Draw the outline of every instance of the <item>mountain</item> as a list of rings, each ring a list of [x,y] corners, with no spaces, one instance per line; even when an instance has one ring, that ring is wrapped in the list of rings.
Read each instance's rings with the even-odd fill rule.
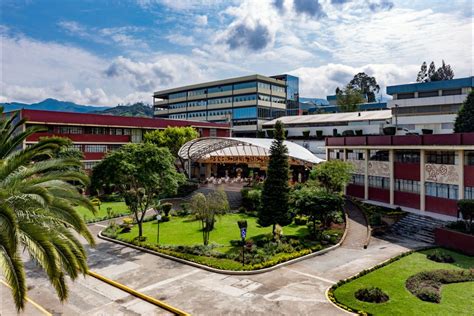
[[[149,105],[140,102],[134,104],[128,105],[119,105],[115,107],[108,108],[104,110],[93,112],[97,114],[102,114],[122,116],[146,117],[153,117],[153,108]]]
[[[52,111],[77,112],[78,113],[88,113],[105,110],[111,107],[98,106],[94,106],[80,105],[72,102],[55,100],[57,99],[48,98],[38,103],[28,104],[15,102],[9,103],[4,103],[0,104],[0,105],[4,107],[5,112],[23,109],[45,110]]]

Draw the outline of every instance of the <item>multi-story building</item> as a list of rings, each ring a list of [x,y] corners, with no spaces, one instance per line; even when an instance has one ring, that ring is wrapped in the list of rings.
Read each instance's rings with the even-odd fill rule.
[[[297,115],[299,106],[298,83],[298,78],[290,75],[283,75],[270,77],[259,75],[247,76],[197,84],[154,92],[154,115],[159,118],[182,119],[222,123],[231,122],[233,136],[248,137],[255,137],[263,122],[286,115]]]
[[[387,93],[394,98],[388,102],[388,108],[392,109],[394,117],[394,123],[409,130],[420,133],[424,130],[431,130],[435,133],[449,133],[453,131],[453,127],[456,115],[462,103],[474,86],[474,77],[470,77],[440,81],[421,83],[417,83],[389,86],[387,88]]]
[[[455,134],[421,135],[333,137],[326,138],[327,159],[335,159],[344,160],[353,164],[354,168],[352,179],[346,190],[347,195],[365,200],[371,203],[394,207],[398,206],[407,211],[445,219],[453,219],[457,217],[457,199],[474,199],[474,133],[459,133]]]
[[[193,127],[198,130],[201,136],[229,136],[230,132],[230,128],[228,124],[224,124],[179,120],[175,120],[151,118],[131,117],[63,112],[44,111],[36,110],[20,110],[20,119],[25,118],[27,121],[24,126],[40,126],[44,128],[45,132],[34,133],[27,138],[23,145],[25,147],[38,142],[40,138],[54,136],[65,137],[71,139],[74,146],[84,153],[84,168],[87,170],[92,168],[97,162],[101,160],[106,153],[119,147],[127,143],[137,143],[143,141],[143,136],[146,132],[159,129],[164,129],[170,126],[176,126],[181,127],[188,126]]]

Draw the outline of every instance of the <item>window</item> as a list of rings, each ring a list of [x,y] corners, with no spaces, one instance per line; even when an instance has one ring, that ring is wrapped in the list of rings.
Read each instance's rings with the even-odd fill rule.
[[[271,89],[271,85],[267,83],[259,82],[257,83],[259,90],[262,89],[270,90]]]
[[[220,110],[208,111],[208,115],[209,117],[216,116],[223,116],[228,115],[232,113],[232,110],[230,109],[223,109],[225,110]]]
[[[83,165],[85,170],[89,170],[93,169],[93,167],[100,161],[85,161],[87,162],[83,162]]]
[[[131,129],[124,129],[123,132],[124,135],[131,135]]]
[[[188,92],[188,97],[203,95],[205,95],[207,93],[206,89],[200,89],[196,90],[193,90]]]
[[[333,150],[329,150],[329,156],[330,160],[342,160],[343,158],[343,150],[335,149],[331,149]]]
[[[437,90],[433,91],[427,91],[419,92],[418,95],[419,98],[430,97],[440,96],[439,95],[439,94]]]
[[[397,94],[397,99],[409,99],[414,98],[414,93],[399,93],[401,94]]]
[[[225,97],[227,98],[223,98],[209,99],[208,102],[209,105],[219,104],[232,103],[232,97]]]
[[[223,85],[225,86],[221,86],[213,87],[208,89],[208,93],[216,93],[228,91],[232,91],[232,85]]]
[[[427,152],[427,163],[436,164],[441,164],[456,165],[457,163],[457,156],[455,152],[453,151],[431,151]]]
[[[467,199],[474,199],[474,187],[465,187],[464,198]]]
[[[210,131],[210,137],[215,137],[217,136],[217,132],[215,128],[211,128]]]
[[[396,151],[395,154],[395,160],[396,162],[407,163],[419,163],[420,161],[420,155],[419,151]]]
[[[287,101],[283,98],[273,96],[272,95],[271,100],[274,103],[285,104],[286,102]]]
[[[389,161],[389,151],[383,150],[370,150],[369,153],[369,160],[374,161]]]
[[[458,88],[460,89],[454,89],[442,90],[442,94],[443,96],[456,95],[461,95],[462,93],[462,89]]]
[[[177,93],[171,94],[169,96],[170,101],[172,99],[174,99],[186,97],[186,92],[181,92]]]
[[[420,189],[420,181],[401,179],[396,179],[395,182],[395,190],[397,191],[413,193],[419,193]]]
[[[283,116],[285,116],[286,112],[284,109],[277,109],[273,108],[271,109],[272,115],[271,113],[272,118],[277,118]]]
[[[192,101],[188,102],[188,107],[205,106],[207,105],[207,101],[205,100],[201,100],[197,101]]]
[[[258,100],[260,100],[270,102],[271,99],[270,96],[259,94],[258,95]]]
[[[107,152],[107,145],[85,145],[85,152],[92,153],[103,153]]]
[[[246,82],[242,83],[234,84],[233,88],[234,90],[247,89],[252,88],[256,88],[257,85],[255,81],[251,81],[253,82]]]
[[[260,107],[258,109],[258,118],[267,119],[271,119],[272,117],[271,118],[272,113],[270,108],[266,108]]]
[[[256,125],[257,123],[257,121],[255,120],[241,120],[233,122],[233,126],[241,126]]]
[[[465,154],[465,164],[467,165],[474,166],[474,151],[466,151]]]
[[[239,119],[252,118],[256,118],[257,116],[257,108],[255,107],[251,107],[247,108],[237,108],[233,109],[233,119]]]
[[[62,134],[83,134],[83,129],[82,127],[72,126],[60,126],[58,132]]]
[[[374,176],[368,176],[369,187],[385,189],[389,189],[390,187],[390,179],[386,177]]]
[[[78,144],[74,144],[73,143],[72,148],[74,148],[78,150],[82,151],[82,146],[84,145]]]
[[[365,151],[363,150],[347,150],[347,159],[350,160],[365,160]]]
[[[436,197],[457,200],[458,198],[458,185],[454,185],[438,183],[426,182],[425,185],[426,195]]]
[[[254,94],[250,94],[248,95],[235,96],[234,98],[234,102],[244,102],[249,101],[256,100],[256,95]]]
[[[182,103],[177,103],[171,104],[169,105],[169,109],[179,109],[184,108],[185,110],[187,103],[185,102],[180,102]]]
[[[352,174],[352,176],[350,182],[352,184],[358,185],[362,185],[363,187],[365,179],[364,175],[356,174]]]
[[[272,92],[285,93],[285,87],[274,85],[272,85],[271,88]]]
[[[454,128],[454,123],[442,123],[441,125],[441,129],[448,129],[453,130]]]
[[[198,112],[189,112],[188,114],[188,118],[190,118],[205,117],[206,115],[206,111],[202,111]]]

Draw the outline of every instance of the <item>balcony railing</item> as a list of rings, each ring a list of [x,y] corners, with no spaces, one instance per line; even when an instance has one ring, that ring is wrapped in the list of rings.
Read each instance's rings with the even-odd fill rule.
[[[438,145],[442,146],[469,145],[474,145],[474,133],[456,133],[452,134],[439,134],[421,135],[379,136],[357,136],[335,137],[326,137],[326,146],[417,146],[422,145],[429,146]]]

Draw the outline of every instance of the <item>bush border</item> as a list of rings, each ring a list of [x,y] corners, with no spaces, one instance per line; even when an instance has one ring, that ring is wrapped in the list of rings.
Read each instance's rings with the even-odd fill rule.
[[[250,270],[225,270],[212,267],[173,255],[171,251],[166,251],[169,253],[160,252],[153,250],[127,242],[105,236],[102,233],[102,229],[97,236],[102,239],[111,242],[136,249],[145,252],[168,259],[192,266],[212,272],[230,275],[252,275],[259,274],[275,270],[284,266],[288,265],[320,255],[338,248],[344,241],[347,235],[349,224],[347,212],[345,213],[346,225],[342,236],[338,243],[334,245],[315,252],[308,253],[286,261],[275,264],[265,268]],[[306,252],[303,250],[299,252]],[[310,251],[310,249],[305,249]]]
[[[390,264],[402,258],[417,252],[419,252],[431,249],[439,248],[443,248],[435,245],[434,245],[432,246],[422,247],[411,250],[400,254],[394,257],[388,259],[370,268],[363,270],[352,276],[345,279],[340,280],[335,284],[329,287],[326,291],[326,297],[332,304],[340,309],[345,311],[349,313],[367,316],[371,314],[366,311],[362,310],[357,310],[342,303],[337,300],[333,292],[339,287],[343,285],[359,278],[367,274],[377,270]]]

